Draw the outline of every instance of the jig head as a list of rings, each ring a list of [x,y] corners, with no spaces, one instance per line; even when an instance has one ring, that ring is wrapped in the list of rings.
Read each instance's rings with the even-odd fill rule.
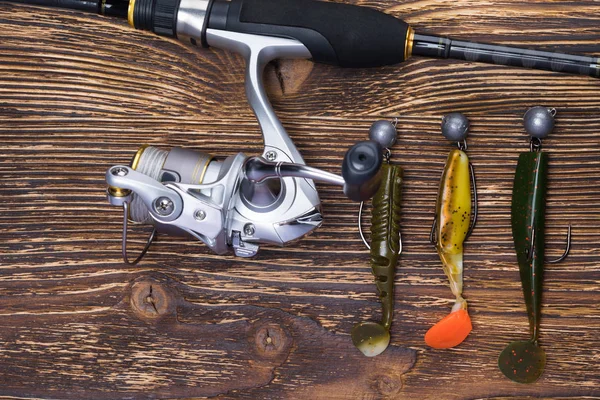
[[[382,353],[388,346],[390,341],[390,329],[393,317],[395,269],[402,246],[400,229],[402,177],[403,172],[401,166],[389,164],[391,153],[390,149],[397,140],[396,121],[392,123],[388,121],[376,121],[370,129],[370,139],[379,143],[385,150],[386,163],[382,167],[382,182],[372,201],[371,245],[367,243],[362,232],[362,201],[359,210],[359,232],[365,244],[370,250],[370,262],[371,268],[379,294],[382,308],[382,319],[380,323],[370,321],[359,323],[352,328],[351,335],[354,344],[365,356],[375,356]]]
[[[511,219],[513,238],[519,266],[520,275],[530,328],[530,340],[511,342],[501,353],[498,360],[498,366],[504,375],[515,382],[524,383],[533,383],[542,375],[546,362],[546,354],[538,343],[541,306],[542,286],[544,273],[545,221],[545,203],[547,188],[548,154],[541,151],[541,140],[549,135],[553,128],[556,110],[543,107],[533,107],[524,116],[525,131],[530,135],[530,151],[520,154],[515,175],[512,196]],[[545,262],[558,262],[563,260],[570,250],[571,238],[571,227],[569,226],[567,240],[567,247],[564,253],[559,259]]]
[[[449,280],[451,290],[455,297],[455,303],[450,314],[429,329],[425,336],[425,341],[431,348],[451,348],[463,342],[473,328],[467,309],[467,301],[462,297],[463,285],[463,243],[471,233],[475,225],[477,216],[477,193],[474,170],[465,151],[467,149],[466,138],[469,126],[469,121],[465,116],[459,113],[453,113],[444,117],[442,124],[442,133],[447,139],[458,143],[458,149],[450,151],[440,182],[435,216],[430,237],[430,241],[436,248],[443,265],[443,269]]]

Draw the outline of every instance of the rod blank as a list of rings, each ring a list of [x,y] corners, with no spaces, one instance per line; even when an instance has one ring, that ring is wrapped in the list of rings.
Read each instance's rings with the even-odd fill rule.
[[[568,54],[522,48],[454,40],[442,37],[414,34],[412,54],[428,57],[454,59],[535,69],[591,76],[595,78],[600,78],[600,59],[595,57],[572,55]]]

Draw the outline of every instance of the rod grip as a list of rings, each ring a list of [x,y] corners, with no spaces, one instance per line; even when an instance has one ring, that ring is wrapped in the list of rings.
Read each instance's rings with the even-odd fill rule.
[[[216,10],[227,11],[226,18],[214,12],[210,16],[209,27],[230,31],[297,39],[304,44],[310,52],[314,61],[346,67],[371,67],[396,64],[405,60],[406,39],[409,27],[407,23],[392,16],[370,8],[338,3],[309,0],[232,0],[226,9],[217,5],[220,1],[215,2]]]

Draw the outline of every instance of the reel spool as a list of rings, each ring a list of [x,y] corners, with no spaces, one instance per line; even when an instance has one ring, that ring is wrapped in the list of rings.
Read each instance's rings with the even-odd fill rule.
[[[214,160],[212,156],[201,152],[178,148],[174,148],[169,151],[160,149],[152,146],[144,145],[137,151],[130,164],[132,169],[142,173],[159,182],[177,182],[191,184],[202,184],[206,177],[210,181],[214,181],[220,169],[221,163]],[[153,220],[148,209],[139,196],[134,193],[131,200],[129,211],[130,222],[143,224],[152,224]]]

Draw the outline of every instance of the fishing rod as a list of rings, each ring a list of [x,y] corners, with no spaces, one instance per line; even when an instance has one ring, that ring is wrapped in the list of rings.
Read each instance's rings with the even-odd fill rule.
[[[342,186],[345,195],[351,200],[362,201],[372,197],[381,185],[385,143],[379,140],[381,131],[373,130],[371,140],[357,143],[348,150],[342,162],[342,176],[307,166],[271,107],[263,86],[263,71],[268,62],[278,58],[302,58],[343,67],[373,67],[397,64],[413,56],[459,59],[600,77],[600,62],[599,58],[460,41],[417,33],[405,22],[390,15],[369,8],[345,4],[307,0],[15,0],[20,3],[72,9],[125,19],[134,27],[203,47],[215,47],[240,53],[246,60],[245,94],[262,130],[264,145],[261,157],[249,157],[240,152],[221,161],[206,153],[178,148],[167,150],[146,146],[140,148],[128,166],[116,165],[107,170],[108,198],[112,205],[123,207],[122,253],[127,263],[139,263],[154,239],[157,231],[187,233],[203,242],[217,254],[233,253],[242,257],[254,256],[262,244],[284,245],[313,231],[322,224],[321,204],[314,180]],[[155,226],[144,249],[136,259],[130,262],[127,253],[127,227],[129,221]]]
[[[131,26],[206,47],[237,47],[237,51],[264,37],[285,38],[296,45],[295,53],[300,53],[316,62],[337,65],[343,67],[373,67],[397,64],[413,56],[455,59],[583,75],[600,78],[600,58],[499,45],[471,42],[417,33],[405,22],[392,16],[367,7],[311,0],[28,0],[14,0],[20,3],[75,9],[113,17],[126,18]],[[280,58],[286,55],[285,45],[277,53]]]

